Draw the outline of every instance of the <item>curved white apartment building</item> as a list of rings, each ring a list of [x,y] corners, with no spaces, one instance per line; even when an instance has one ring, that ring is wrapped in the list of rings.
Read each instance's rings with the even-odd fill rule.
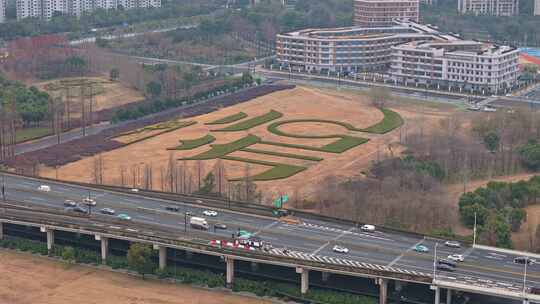
[[[511,87],[517,84],[519,51],[513,47],[489,45],[479,42],[462,40],[456,36],[439,32],[436,28],[408,21],[404,22],[395,21],[395,25],[390,27],[356,27],[325,29],[308,29],[277,35],[276,46],[277,61],[284,67],[307,72],[356,72],[377,71],[389,73],[395,81],[403,82],[436,83],[448,85],[459,84],[477,89],[495,92],[504,87]],[[430,73],[426,74],[426,60],[433,61],[433,67],[428,69]]]
[[[302,70],[322,72],[329,71],[338,72],[353,71],[357,72],[383,70],[389,67],[392,51],[391,47],[397,45],[413,41],[421,41],[432,40],[441,34],[431,27],[411,22],[397,22],[391,27],[376,27],[372,28],[354,27],[327,29],[309,29],[277,35],[276,44],[277,60],[283,65]],[[447,40],[453,38],[448,36]]]

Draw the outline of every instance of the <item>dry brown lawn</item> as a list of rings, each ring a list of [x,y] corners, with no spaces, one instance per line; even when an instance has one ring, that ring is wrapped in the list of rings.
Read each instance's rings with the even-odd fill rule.
[[[166,148],[177,146],[180,139],[195,139],[208,134],[209,130],[220,129],[220,125],[207,126],[203,124],[242,111],[253,117],[264,114],[273,109],[284,114],[283,119],[323,119],[340,121],[350,123],[359,128],[364,128],[379,122],[383,117],[382,113],[370,105],[364,96],[356,92],[298,87],[292,90],[281,91],[211,113],[192,118],[197,124],[102,154],[105,170],[104,179],[106,183],[116,184],[120,183],[120,173],[122,166],[128,170],[150,163],[153,167],[154,189],[161,189],[160,170],[165,168],[170,155],[176,158],[192,156],[207,150],[208,145],[187,151],[170,152]],[[231,155],[270,161],[282,161],[289,164],[307,165],[309,169],[286,179],[256,183],[269,199],[279,193],[292,193],[296,190],[303,196],[311,196],[321,181],[329,175],[334,175],[341,179],[345,179],[359,175],[368,168],[372,160],[399,153],[401,149],[397,144],[401,133],[413,133],[420,126],[428,131],[437,127],[439,121],[452,114],[457,109],[446,106],[435,106],[405,101],[397,101],[388,105],[405,118],[405,126],[401,130],[396,130],[384,135],[379,135],[348,131],[340,126],[318,123],[298,123],[282,126],[282,130],[292,133],[312,135],[329,134],[348,134],[372,139],[367,143],[340,154],[327,153],[256,144],[250,148],[322,157],[323,161],[315,162],[242,152],[236,152]],[[267,131],[267,123],[247,131],[235,132],[212,132],[216,139],[215,144],[231,142],[249,134],[254,134],[266,140],[295,144],[322,146],[336,139],[304,139],[275,136]],[[93,181],[93,158],[88,158],[64,166],[59,169],[59,175],[61,179],[89,182]],[[243,176],[247,164],[234,161],[225,161],[227,176],[231,178]],[[265,171],[268,167],[257,165],[249,165],[251,174],[255,174]],[[206,172],[213,168],[215,160],[202,161]],[[55,177],[55,172],[50,168],[45,168],[41,171],[44,176]],[[195,176],[196,160],[183,163],[192,169]]]
[[[227,292],[206,290],[183,285],[154,282],[132,277],[122,274],[75,265],[70,265],[23,253],[17,253],[12,251],[0,250],[0,303],[13,304],[156,304],[268,304],[272,301],[234,295]]]
[[[102,87],[102,92],[94,97],[94,106],[93,110],[96,111],[115,107],[138,101],[144,100],[144,96],[136,90],[128,87],[119,82],[113,82],[104,77],[82,77],[92,81],[98,82],[100,87]],[[81,107],[79,98],[72,98],[72,102],[70,107],[71,117],[75,118],[81,116],[82,107]],[[41,89],[46,91],[46,85],[52,83],[65,79],[71,79],[69,78],[64,78],[54,80],[36,83],[33,85]],[[55,96],[61,91],[53,91],[49,94]]]

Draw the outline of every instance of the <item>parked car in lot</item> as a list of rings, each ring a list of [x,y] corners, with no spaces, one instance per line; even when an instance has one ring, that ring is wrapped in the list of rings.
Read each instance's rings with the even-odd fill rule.
[[[457,266],[456,262],[452,261],[453,260],[442,259],[438,259],[437,262],[438,264],[442,264],[447,265],[452,267],[456,267]]]
[[[333,251],[339,253],[345,253],[345,254],[349,252],[349,249],[345,247],[337,245],[336,244],[333,248]]]
[[[523,264],[527,263],[528,265],[536,263],[536,261],[537,260],[526,257],[517,257],[514,259],[514,263],[519,264]]]
[[[459,242],[455,241],[446,241],[445,244],[445,246],[453,248],[460,248],[461,246],[461,244]]]
[[[96,204],[97,204],[95,200],[89,197],[87,197],[82,200],[82,201],[84,204],[92,206],[96,206]]]
[[[115,213],[115,210],[110,208],[104,208],[99,211],[103,214],[112,215],[116,214]]]
[[[215,211],[211,210],[205,210],[201,213],[203,213],[203,215],[211,217],[215,217],[219,214]]]
[[[41,185],[36,189],[40,191],[49,192],[50,190],[50,186],[46,185]]]
[[[451,254],[453,255],[449,255],[447,258],[450,260],[458,262],[463,262],[464,260],[464,256],[460,254]]]
[[[429,250],[426,246],[422,245],[417,245],[416,247],[415,245],[414,251],[418,252],[423,253],[429,252]]]
[[[227,225],[222,223],[216,223],[215,225],[214,223],[214,227],[215,229],[219,229],[226,230],[227,229]]]
[[[373,232],[375,231],[375,227],[374,225],[370,225],[366,224],[361,227],[361,230],[365,232]]]
[[[118,214],[117,218],[121,220],[130,221],[132,219],[129,215],[121,213],[122,214]]]
[[[443,264],[437,263],[436,268],[439,270],[451,272],[455,271],[455,268],[446,264]]]
[[[69,207],[76,207],[77,205],[77,203],[75,201],[67,199],[67,200],[64,201],[64,206]]]
[[[180,208],[176,206],[167,206],[164,208],[168,211],[175,212],[179,212],[180,210]]]

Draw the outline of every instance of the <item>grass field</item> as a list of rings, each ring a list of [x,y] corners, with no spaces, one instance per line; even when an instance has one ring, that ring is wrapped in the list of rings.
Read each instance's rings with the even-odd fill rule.
[[[16,142],[18,143],[31,140],[36,139],[53,134],[53,132],[51,128],[47,127],[34,127],[30,128],[18,129],[16,132]]]
[[[186,178],[193,178],[198,173],[193,173],[199,166],[203,176],[213,169],[217,161],[222,159],[228,180],[244,175],[245,163],[249,163],[252,176],[256,176],[262,191],[272,193],[281,192],[292,193],[294,189],[301,189],[305,195],[311,195],[325,178],[332,175],[339,179],[350,178],[367,169],[376,157],[384,158],[393,153],[401,153],[399,148],[390,151],[386,148],[391,144],[395,147],[399,139],[399,132],[392,132],[406,121],[404,133],[412,134],[418,121],[422,122],[424,130],[435,129],[438,121],[450,113],[449,109],[428,108],[419,103],[411,106],[407,103],[388,103],[389,109],[380,110],[370,105],[368,99],[357,93],[305,87],[298,87],[291,90],[278,92],[189,119],[197,123],[183,128],[156,135],[164,130],[148,130],[116,139],[129,140],[128,136],[147,137],[143,142],[136,142],[124,147],[102,154],[105,165],[104,179],[106,183],[118,184],[124,174],[124,180],[137,185],[137,181],[129,176],[132,169],[149,163],[154,167],[153,182],[154,188],[160,190],[169,159],[174,159],[189,172]],[[59,178],[85,182],[92,182],[93,161],[90,157],[62,166],[59,170]],[[55,171],[42,167],[43,176],[55,176]],[[402,119],[397,119],[396,112]]]

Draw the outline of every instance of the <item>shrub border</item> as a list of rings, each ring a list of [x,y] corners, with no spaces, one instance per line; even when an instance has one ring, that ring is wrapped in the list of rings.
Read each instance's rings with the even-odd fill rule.
[[[281,118],[283,115],[282,113],[271,109],[268,113],[258,116],[252,118],[226,127],[221,129],[211,130],[214,132],[229,132],[244,131],[263,124],[273,120]]]
[[[210,143],[214,142],[216,138],[210,134],[208,134],[204,136],[199,138],[188,140],[180,140],[180,145],[175,147],[169,148],[166,149],[169,150],[189,150],[197,148]]]
[[[211,149],[191,157],[183,158],[178,159],[181,160],[207,160],[212,159],[221,158],[229,154],[242,149],[249,146],[257,143],[261,141],[260,137],[250,134],[233,142],[225,144],[219,144],[211,145]]]
[[[164,129],[163,131],[155,133],[156,134],[149,135],[133,141],[131,142],[125,143],[119,142],[125,145],[123,147],[143,141],[154,137],[157,136],[177,130],[183,128],[191,126],[197,123],[196,121],[187,121],[183,124],[169,129]],[[125,135],[119,135],[112,138],[114,141],[114,139],[122,136],[127,136]],[[137,134],[135,133],[130,133],[133,134]]]
[[[242,112],[238,112],[238,113],[223,117],[219,119],[206,123],[204,124],[207,125],[215,125],[232,123],[245,118],[249,116],[246,113]]]
[[[323,158],[312,156],[303,155],[288,153],[271,151],[258,149],[250,148],[244,148],[240,150],[240,151],[252,153],[263,154],[275,156],[282,157],[297,159],[312,161],[320,161],[324,160]]]
[[[228,156],[225,156],[220,159],[226,160],[243,162],[266,166],[271,166],[272,168],[268,170],[253,176],[251,176],[252,180],[257,181],[268,181],[288,178],[307,169],[307,167],[286,164],[264,161],[249,159],[245,158]],[[232,181],[239,181],[243,180],[243,176],[239,178],[234,178],[228,180]],[[282,175],[281,171],[284,170],[290,171]]]

